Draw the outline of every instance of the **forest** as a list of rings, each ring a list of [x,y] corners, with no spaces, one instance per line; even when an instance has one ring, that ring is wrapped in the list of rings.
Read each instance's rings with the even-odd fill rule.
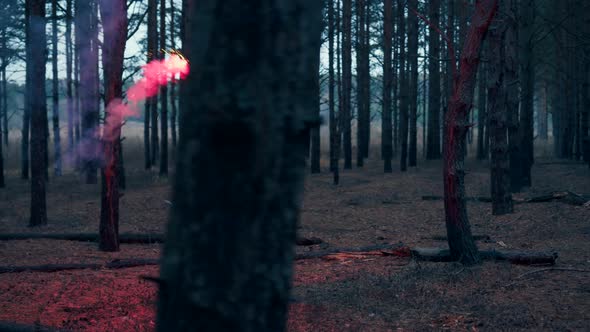
[[[0,0],[0,331],[273,331],[590,331],[590,1],[578,0]]]

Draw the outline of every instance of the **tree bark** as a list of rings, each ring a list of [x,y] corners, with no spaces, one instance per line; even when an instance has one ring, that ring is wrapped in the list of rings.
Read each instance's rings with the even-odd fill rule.
[[[98,103],[99,99],[97,82],[98,74],[97,15],[95,1],[79,1],[78,8],[76,15],[77,32],[79,32],[80,88],[81,110],[82,126],[81,131],[82,139],[81,146],[79,150],[83,171],[86,176],[86,183],[91,184],[97,183],[97,159],[100,149],[100,145],[98,141],[98,130],[99,114]]]
[[[46,125],[47,125],[46,118],[47,111],[45,82],[46,66],[46,54],[47,50],[46,39],[46,34],[45,1],[41,0],[28,0],[30,17],[28,23],[29,34],[31,45],[35,47],[29,47],[31,61],[26,64],[31,67],[30,102],[31,112],[31,156],[33,156],[31,166],[31,198],[29,227],[47,225],[46,199],[46,180],[45,173],[47,169],[45,155],[47,146]]]
[[[59,88],[58,65],[57,61],[58,53],[58,45],[57,12],[57,0],[52,0],[52,79],[52,114],[54,157],[54,176],[61,176],[62,172],[61,141],[59,123]]]
[[[21,179],[25,180],[29,179],[30,159],[30,136],[31,114],[31,105],[32,73],[31,66],[26,65],[25,74],[25,86],[24,105],[22,125],[21,136]],[[31,54],[32,36],[30,35],[31,7],[31,0],[25,0],[25,59],[27,64],[32,63]]]
[[[160,163],[159,176],[168,176],[168,84],[163,84],[160,88],[160,103],[161,107],[160,122],[161,131],[160,144]],[[160,39],[159,44],[161,59],[165,59],[166,53],[163,51],[167,48],[166,41],[167,32],[166,25],[166,0],[160,0]]]
[[[428,132],[426,145],[427,149],[426,158],[432,160],[441,158],[440,133],[440,110],[441,106],[440,93],[441,89],[440,82],[440,56],[441,56],[439,43],[440,37],[435,31],[431,31],[429,35],[429,52],[430,60],[428,64]],[[428,7],[429,19],[433,26],[439,26],[440,19],[440,0],[431,0]]]
[[[521,158],[521,154],[518,113],[519,107],[519,94],[515,84],[518,80],[517,33],[518,24],[516,19],[518,11],[515,1],[511,1],[509,7],[507,7],[508,12],[505,17],[505,21],[506,27],[504,43],[505,52],[504,79],[508,88],[506,91],[506,104],[508,120],[509,167],[510,185],[511,192],[517,192],[521,190],[520,168]]]
[[[518,33],[520,54],[519,55],[519,73],[521,85],[520,88],[520,136],[521,158],[520,167],[521,165],[520,178],[522,187],[530,187],[532,183],[531,174],[531,170],[534,159],[533,134],[533,109],[534,87],[534,54],[533,50],[534,20],[535,2],[532,0],[525,0],[520,2],[520,10],[519,29]]]
[[[172,82],[170,86],[170,97],[171,111],[170,122],[171,134],[173,153],[173,159],[177,144],[177,105],[176,82]],[[170,28],[170,42],[172,50],[176,50],[175,29],[176,29],[175,2],[174,0],[170,0],[169,6],[170,10],[171,21]]]
[[[100,0],[100,6],[104,38],[102,50],[103,70],[105,85],[105,111],[106,117],[102,140],[104,155],[104,164],[101,170],[101,211],[99,232],[100,236],[99,247],[102,251],[119,251],[119,224],[120,172],[121,128],[123,121],[121,111],[116,107],[121,106],[122,90],[123,83],[122,81],[124,54],[127,36],[127,8],[125,0]]]
[[[351,93],[352,89],[351,58],[352,43],[351,38],[352,33],[351,29],[352,21],[352,0],[343,0],[342,33],[343,34],[342,41],[342,100],[341,129],[343,136],[344,164],[343,169],[352,169],[352,148],[351,125]]]
[[[393,152],[392,141],[392,85],[393,81],[392,54],[393,28],[393,0],[384,0],[383,39],[383,51],[384,55],[383,66],[383,97],[382,120],[382,140],[384,168],[385,173],[392,173],[392,156]]]
[[[451,255],[455,259],[467,265],[479,263],[477,248],[473,240],[467,214],[464,187],[464,146],[468,125],[468,115],[473,99],[476,72],[479,62],[479,54],[482,41],[497,10],[497,0],[477,0],[475,6],[476,6],[465,44],[461,53],[460,64],[461,69],[454,81],[453,94],[449,102],[448,109],[445,119],[445,144],[443,173],[445,198],[444,202],[447,233]],[[454,55],[452,61],[455,62]]]
[[[410,13],[407,18],[408,30],[408,51],[409,73],[409,137],[408,160],[408,166],[412,167],[417,165],[417,120],[418,98],[418,21],[418,17],[412,13]],[[417,9],[418,0],[409,0],[408,5],[410,8]]]
[[[409,82],[408,75],[406,71],[406,59],[405,44],[406,34],[405,30],[406,22],[404,11],[400,8],[405,8],[404,4],[402,0],[398,0],[398,36],[400,51],[399,57],[400,65],[400,73],[399,114],[399,138],[401,150],[400,153],[400,171],[404,172],[407,170],[408,148],[408,116],[409,108],[408,99],[409,87],[408,89]]]
[[[314,110],[317,91],[313,83],[316,78],[315,59],[320,50],[321,16],[322,3],[314,0],[268,0],[255,4],[237,0],[207,0],[196,2],[187,15],[192,17],[186,29],[195,32],[187,46],[190,64],[200,72],[190,72],[181,98],[186,99],[182,109],[183,119],[173,194],[174,204],[162,261],[157,331],[282,331],[286,328],[287,308],[292,273],[293,246],[305,171],[305,143],[309,135],[309,125],[318,123]]]
[[[364,92],[365,88],[365,70],[364,66],[366,31],[366,0],[356,0],[356,25],[357,29],[356,38],[356,67],[357,111],[357,167],[363,167],[364,163],[365,133],[366,128],[365,123],[365,105],[366,101]]]
[[[329,120],[329,140],[330,162],[330,172],[334,172],[337,163],[335,150],[336,146],[337,132],[336,134],[337,127],[335,109],[335,90],[334,51],[335,26],[334,0],[327,0],[328,10],[328,84],[328,98]]]
[[[488,115],[486,109],[487,104],[486,101],[486,91],[487,79],[486,74],[489,69],[489,65],[485,65],[485,63],[480,64],[477,78],[478,82],[478,105],[477,109],[478,113],[478,126],[477,145],[477,149],[476,156],[478,160],[485,160],[488,158],[488,154],[486,150],[485,145],[487,133],[490,129],[487,125],[488,123]],[[482,49],[482,54],[484,51]]]
[[[67,114],[67,134],[68,142],[67,155],[71,157],[75,150],[74,141],[75,134],[74,131],[74,110],[72,70],[73,53],[72,36],[72,23],[73,17],[72,2],[73,0],[66,0],[66,39],[66,82]]]
[[[487,94],[488,98],[490,134],[491,142],[491,170],[490,175],[492,206],[492,215],[501,215],[513,212],[512,198],[510,188],[507,130],[507,109],[506,97],[507,83],[504,79],[505,61],[505,53],[503,39],[505,29],[499,16],[497,15],[487,35],[489,56],[488,77],[488,85]],[[502,12],[510,8],[512,0],[504,0],[503,5]]]
[[[149,62],[159,58],[159,54],[157,28],[157,0],[148,0],[148,8],[147,29],[148,38],[148,55],[147,62]],[[158,101],[158,96],[154,96],[147,99],[145,103],[149,103],[149,112],[151,117],[150,122],[151,135],[150,136],[150,149],[151,147],[150,156],[150,166],[156,165],[159,154],[158,121],[158,109],[157,105]]]

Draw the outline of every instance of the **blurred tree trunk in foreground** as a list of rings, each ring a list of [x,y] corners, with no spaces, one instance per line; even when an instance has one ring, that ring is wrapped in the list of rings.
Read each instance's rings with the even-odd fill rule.
[[[285,330],[297,224],[305,170],[306,148],[310,127],[319,124],[315,111],[317,97],[315,64],[320,45],[322,1],[312,0],[266,0],[253,3],[239,0],[199,0],[190,6],[186,29],[194,32],[187,46],[191,66],[199,71],[191,71],[181,96],[183,103],[178,157],[173,194],[174,203],[162,261],[158,313],[158,331],[234,331],[257,332]]]

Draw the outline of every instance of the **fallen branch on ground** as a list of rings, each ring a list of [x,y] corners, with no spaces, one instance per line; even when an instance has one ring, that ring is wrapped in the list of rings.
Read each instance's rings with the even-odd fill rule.
[[[0,322],[0,331],[5,332],[65,332],[68,330],[56,329],[52,328],[38,325],[24,325],[7,322]]]
[[[369,256],[387,256],[410,257],[409,247],[405,247],[400,243],[397,244],[390,244],[374,245],[356,248],[334,248],[334,249],[303,253],[295,255],[295,260],[299,260],[320,258],[328,260],[333,259],[337,259],[338,255],[343,256],[347,255],[356,257]]]
[[[13,234],[0,234],[0,241],[15,240],[42,239],[88,242],[99,242],[99,235],[92,233],[50,234],[34,233],[15,233]],[[164,234],[145,234],[123,233],[119,235],[119,242],[123,244],[146,244],[163,243],[165,239]],[[298,237],[296,240],[296,245],[301,246],[306,246],[324,243],[322,239],[315,237],[308,238],[302,237]]]
[[[479,253],[480,257],[484,260],[507,261],[514,264],[531,265],[554,265],[558,255],[556,252],[534,252],[512,251],[482,250]],[[449,249],[433,248],[413,248],[411,251],[413,259],[414,258],[421,261],[444,262],[448,262],[453,261]]]
[[[514,204],[531,203],[548,202],[556,200],[561,201],[568,204],[577,206],[581,206],[585,204],[590,201],[590,195],[582,195],[578,194],[568,191],[555,191],[550,193],[521,199],[513,198]],[[466,201],[487,202],[492,202],[492,199],[489,197],[467,197]],[[445,199],[441,196],[426,195],[428,196],[422,196],[422,200],[432,201],[435,200],[441,200]]]
[[[424,237],[421,239],[427,239],[439,241],[446,241],[448,240],[447,236],[439,235],[433,235],[435,236],[428,237]],[[488,235],[473,235],[473,239],[475,240],[479,240],[490,241],[491,239],[492,238]]]
[[[50,264],[31,266],[16,266],[0,267],[0,274],[7,273],[30,272],[56,272],[70,270],[74,270],[89,269],[93,270],[108,269],[116,269],[136,267],[141,266],[156,265],[160,264],[158,259],[129,259],[127,260],[114,260],[105,264],[89,263],[85,264],[81,263],[67,264]]]

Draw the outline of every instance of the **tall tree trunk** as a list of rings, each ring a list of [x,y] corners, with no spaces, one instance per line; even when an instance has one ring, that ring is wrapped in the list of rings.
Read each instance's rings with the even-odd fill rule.
[[[47,145],[46,141],[47,113],[45,81],[46,69],[46,32],[45,1],[41,0],[28,0],[29,10],[30,16],[28,22],[30,41],[34,47],[29,47],[30,55],[30,62],[27,62],[27,67],[31,66],[30,103],[31,113],[31,154],[32,158],[31,167],[31,194],[30,217],[29,226],[33,227],[47,224],[46,202],[46,181],[45,172],[47,168],[44,156]]]
[[[163,84],[160,89],[160,97],[161,111],[160,118],[161,134],[160,141],[161,145],[160,150],[160,165],[159,176],[167,176],[168,172],[168,84]],[[166,25],[166,0],[160,0],[160,41],[161,59],[165,59],[166,53],[162,50],[165,50],[167,46],[166,41],[167,32]]]
[[[310,141],[311,151],[310,158],[310,171],[315,174],[320,172],[321,145],[320,134],[320,122],[310,130]],[[320,53],[318,52],[314,60],[316,70],[314,72],[315,76],[315,80],[312,82],[314,86],[316,91],[316,95],[314,98],[315,103],[313,107],[314,111],[314,114],[317,119],[321,119],[320,112],[320,106],[321,102],[320,98],[321,94],[320,75]]]
[[[581,134],[583,154],[583,160],[589,163],[590,167],[590,93],[590,58],[586,56],[583,61],[583,66],[582,70],[583,74],[582,85],[582,98],[583,106],[581,116]],[[586,36],[590,35],[590,14],[586,10],[583,20],[583,30]],[[584,49],[586,55],[590,53],[590,45],[586,44]]]
[[[478,124],[477,147],[476,158],[479,160],[484,160],[488,158],[485,147],[486,137],[487,133],[485,132],[491,129],[486,127],[488,116],[486,110],[486,100],[487,70],[493,70],[497,71],[497,68],[490,68],[490,65],[486,65],[485,63],[480,64],[480,65],[477,77],[478,83],[478,105],[477,109],[478,113]]]
[[[176,82],[171,82],[174,83],[170,85],[170,99],[171,109],[170,122],[171,134],[173,153],[173,158],[176,149],[177,143],[177,131],[176,127],[177,119],[177,105]],[[169,6],[170,8],[171,23],[170,24],[170,41],[172,50],[176,50],[176,46],[175,33],[176,26],[175,5],[174,0],[170,0]]]
[[[365,19],[365,27],[366,25],[364,36],[363,59],[362,63],[363,67],[363,98],[364,104],[363,117],[364,115],[363,124],[365,128],[363,131],[364,136],[363,141],[363,158],[368,158],[370,146],[371,112],[371,92],[370,57],[370,41],[371,33],[370,29],[371,23],[371,11],[370,0],[366,0]]]
[[[31,92],[32,88],[32,71],[30,65],[26,65],[25,74],[26,75],[25,82],[25,87],[24,106],[21,135],[21,179],[25,180],[29,178],[30,146],[29,148],[30,138],[31,112],[31,106],[32,96]],[[25,59],[27,64],[32,63],[31,56],[32,37],[30,33],[31,27],[31,0],[25,0]]]
[[[352,0],[343,0],[343,15],[342,32],[343,36],[342,45],[342,98],[343,96],[342,102],[343,104],[341,117],[343,138],[344,160],[344,169],[352,169],[352,153],[351,120],[351,91],[352,87],[351,60],[351,52],[352,44],[351,37],[352,33],[351,29],[352,21]]]
[[[547,82],[545,78],[541,83],[540,92],[540,98],[538,110],[538,126],[539,138],[546,142],[548,138],[548,91]]]
[[[407,20],[408,26],[408,50],[409,72],[409,137],[408,160],[408,166],[412,167],[417,165],[417,120],[418,98],[418,18],[414,13],[409,13]],[[408,0],[408,7],[417,10],[418,0]]]
[[[365,46],[366,12],[366,0],[356,0],[356,12],[357,16],[356,23],[356,67],[357,109],[357,167],[363,167],[364,161],[364,149],[365,147],[364,140],[366,136],[364,132],[366,128],[364,121],[365,121],[365,105],[366,101],[364,91],[365,77],[364,66]]]
[[[321,16],[322,2],[314,0],[273,0],[255,4],[238,0],[196,1],[187,29],[198,32],[188,45],[191,65],[202,70],[197,76],[192,71],[187,80],[187,93],[180,98],[190,98],[181,111],[185,121],[181,121],[182,130],[174,188],[174,203],[162,260],[157,331],[285,331],[297,221],[305,171],[305,143],[309,135],[308,123],[318,123],[315,114],[315,59],[320,50]],[[236,66],[245,70],[227,70]]]
[[[400,108],[399,115],[399,138],[401,150],[400,157],[400,169],[402,172],[407,170],[408,140],[408,94],[409,90],[408,85],[408,76],[406,69],[405,32],[406,21],[403,8],[405,8],[403,0],[398,0],[398,36],[400,51],[399,57],[400,65],[400,78],[399,107]]]
[[[7,65],[4,65],[2,71],[2,93],[4,97],[2,101],[3,115],[2,113],[3,119],[3,123],[2,127],[4,136],[4,142],[5,146],[9,146],[9,139],[8,116],[8,100],[7,77],[7,73],[6,69]],[[7,49],[6,43],[6,39],[4,39],[4,49]]]
[[[4,159],[3,155],[4,139],[4,135],[0,133],[0,188],[5,188],[4,167]],[[0,101],[2,101],[6,97],[5,93],[3,89],[1,89],[0,92]],[[0,127],[1,129],[4,122],[4,118],[1,113],[0,116]],[[0,111],[5,112],[6,112],[6,109],[2,106],[4,105],[0,105],[1,106]],[[2,81],[2,85],[4,82],[4,75],[2,75]],[[4,62],[2,65],[5,66]]]
[[[383,39],[383,52],[384,56],[383,65],[383,97],[382,120],[382,135],[381,139],[383,149],[382,149],[384,164],[384,173],[392,173],[392,156],[393,152],[392,143],[392,84],[393,80],[392,69],[392,52],[393,30],[393,0],[384,0]]]
[[[72,0],[66,0],[66,11],[65,15],[66,21],[66,76],[67,122],[67,132],[68,142],[67,155],[71,157],[74,152],[74,107],[72,73],[73,50],[72,35],[72,20],[73,16],[72,5]]]
[[[100,236],[99,246],[102,251],[119,251],[119,245],[118,231],[119,227],[119,179],[120,175],[119,163],[121,144],[120,136],[123,120],[121,111],[122,85],[123,64],[127,33],[127,8],[125,0],[100,0],[100,10],[103,26],[104,40],[102,50],[103,71],[105,91],[105,113],[106,118],[102,138],[104,157],[104,165],[101,171],[101,212],[99,232]]]
[[[427,147],[427,159],[441,159],[440,134],[440,110],[441,106],[440,93],[440,56],[441,56],[439,43],[440,37],[435,31],[431,31],[429,35],[429,52],[430,60],[428,64],[428,90],[429,94],[428,107],[428,124]],[[433,26],[439,26],[440,8],[440,0],[431,0],[428,7],[429,13],[429,20]]]
[[[157,0],[148,0],[148,20],[147,24],[148,44],[148,62],[159,58],[158,55],[160,54],[158,46],[157,23]],[[146,102],[150,104],[149,107],[151,131],[151,139],[150,144],[151,152],[151,160],[150,165],[152,166],[156,165],[159,155],[158,120],[158,109],[157,105],[158,99],[157,95],[147,99]]]
[[[81,132],[82,135],[81,160],[83,170],[86,176],[86,183],[91,184],[97,183],[97,156],[100,149],[98,139],[98,128],[99,112],[97,102],[99,99],[97,81],[98,46],[96,42],[97,27],[96,8],[94,1],[79,1],[78,7],[79,11],[76,15],[77,30],[79,33],[80,86],[81,110],[82,125]]]
[[[79,68],[80,64],[80,33],[78,21],[80,0],[73,0],[75,13],[73,17],[73,22],[75,31],[75,35],[73,49],[73,59],[74,73],[73,71],[75,93],[74,102],[74,140],[77,147],[80,142],[81,138],[80,126],[81,116],[80,76],[80,72]],[[75,166],[77,170],[81,170],[78,149],[74,152]]]
[[[336,129],[337,125],[336,121],[335,106],[335,92],[334,51],[334,39],[335,35],[334,18],[334,0],[328,0],[327,2],[328,10],[327,8],[328,14],[328,98],[329,120],[329,140],[330,162],[330,172],[334,172],[337,161],[335,157]]]
[[[514,85],[518,78],[517,33],[518,25],[517,21],[518,9],[516,2],[511,0],[510,5],[505,8],[509,11],[504,17],[506,28],[504,40],[505,56],[504,75],[504,79],[507,85],[512,85],[512,88],[507,89],[506,94],[506,111],[508,118],[509,165],[510,183],[510,188],[511,192],[518,192],[521,188],[520,170],[521,154],[518,113],[519,107],[519,94],[518,90]]]
[[[535,4],[534,0],[524,0],[520,2],[519,37],[519,45],[520,53],[519,55],[521,91],[520,96],[520,119],[521,159],[521,186],[527,187],[531,187],[531,168],[534,160],[533,139],[533,122],[534,74],[534,55],[533,50],[534,18]]]
[[[498,14],[492,24],[487,36],[489,55],[488,78],[488,88],[487,94],[488,98],[491,145],[491,168],[490,177],[492,205],[492,215],[501,215],[513,212],[512,198],[510,188],[507,130],[507,112],[506,95],[507,83],[504,79],[504,66],[505,52],[503,42],[503,33],[504,27],[503,23]],[[503,7],[510,8],[510,2],[513,0],[504,0]]]
[[[52,0],[52,112],[53,110],[52,116],[54,152],[54,176],[61,176],[62,172],[61,142],[59,123],[59,83],[57,59],[58,53],[57,37],[58,33],[57,24],[57,0]]]
[[[338,186],[340,177],[340,157],[342,148],[343,108],[342,69],[342,63],[341,59],[342,51],[341,45],[342,37],[341,0],[336,0],[337,4],[336,5],[335,22],[336,28],[336,67],[337,71],[336,76],[336,89],[338,96],[338,110],[335,121],[336,122],[335,137],[336,135],[335,144],[335,156],[334,154],[335,163],[333,173],[333,184]]]
[[[453,86],[453,94],[449,102],[448,109],[445,119],[446,123],[445,130],[445,144],[443,173],[444,183],[444,199],[447,234],[451,256],[466,265],[475,264],[480,261],[475,243],[472,236],[467,213],[464,186],[464,147],[468,126],[468,115],[473,99],[476,72],[479,62],[479,54],[482,41],[497,10],[497,0],[477,0],[469,31],[460,58],[460,70]],[[451,56],[454,64],[455,57]]]

